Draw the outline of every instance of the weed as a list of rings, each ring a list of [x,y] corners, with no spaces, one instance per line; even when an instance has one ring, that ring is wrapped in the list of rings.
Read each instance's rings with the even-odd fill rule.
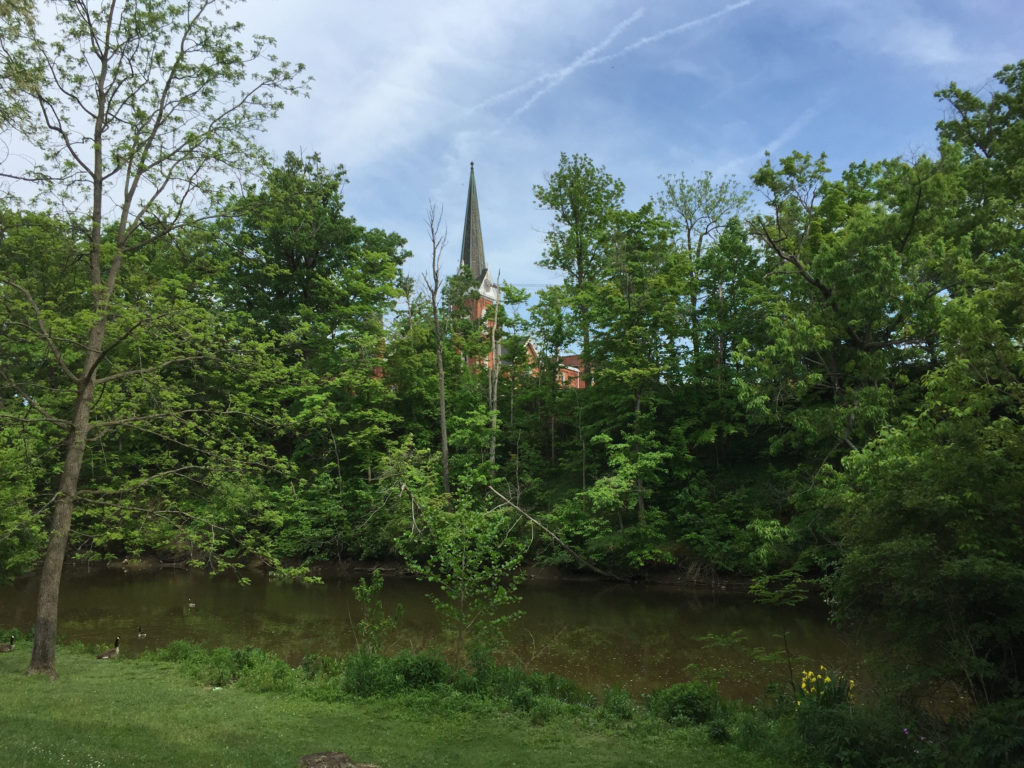
[[[636,712],[636,705],[629,693],[619,687],[613,687],[605,690],[603,697],[602,710],[607,717],[618,720],[631,720]]]
[[[656,716],[668,722],[676,724],[699,724],[708,722],[720,710],[720,703],[717,691],[713,685],[697,681],[690,681],[652,692],[646,698],[648,709]]]

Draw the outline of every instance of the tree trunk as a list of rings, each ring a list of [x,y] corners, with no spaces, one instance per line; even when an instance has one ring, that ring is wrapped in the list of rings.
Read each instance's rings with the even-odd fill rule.
[[[489,473],[492,479],[496,470],[496,448],[498,405],[498,383],[500,356],[497,341],[498,312],[500,301],[500,293],[498,300],[494,305],[494,309],[490,332],[490,347],[488,377],[488,405],[491,415],[489,450],[490,469]]]
[[[100,322],[90,333],[90,350],[85,359],[82,382],[75,402],[73,419],[68,441],[47,551],[42,568],[37,604],[33,649],[27,675],[46,674],[52,679],[56,679],[55,657],[59,595],[62,569],[66,553],[78,483],[86,447],[90,414],[96,375],[95,368],[106,324]]]
[[[638,524],[642,525],[646,524],[645,499],[644,501],[645,490],[642,476],[638,472],[636,483]],[[638,426],[640,420],[642,399],[642,392],[638,390],[634,392],[634,423]],[[639,447],[634,443],[633,452],[635,462],[639,462]]]
[[[439,409],[439,425],[442,460],[442,477],[444,491],[446,495],[450,493],[449,452],[446,416],[446,394],[443,351],[437,308],[435,303],[434,312],[435,352],[438,371]]]
[[[443,341],[439,313],[439,298],[441,294],[440,263],[441,255],[447,241],[447,230],[443,226],[443,210],[439,211],[432,202],[428,210],[427,222],[432,246],[432,260],[430,274],[424,276],[431,301],[436,360],[438,371],[440,445],[442,457],[442,478],[445,495],[450,495],[449,449],[446,414],[446,393],[444,371]]]

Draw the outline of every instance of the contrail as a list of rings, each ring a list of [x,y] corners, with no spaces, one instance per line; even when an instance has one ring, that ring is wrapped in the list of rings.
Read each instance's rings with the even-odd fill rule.
[[[787,144],[809,123],[819,114],[820,110],[817,105],[809,107],[787,126],[775,139],[768,143],[765,149],[772,153],[777,152],[782,146]]]
[[[752,4],[756,0],[739,0],[719,10],[698,19],[692,20],[679,25],[638,40],[627,46],[617,53],[606,58],[615,58],[639,48],[667,37],[704,25],[744,7]]]
[[[587,50],[568,65],[560,69],[542,74],[527,82],[490,97],[467,110],[472,113],[540,86],[513,112],[512,117],[516,117],[524,113],[541,97],[565,81],[568,77],[581,69],[618,58],[640,48],[668,37],[702,26],[742,8],[753,4],[757,0],[738,0],[715,12],[639,39],[613,53],[602,56],[597,55],[609,46],[631,25],[643,16],[643,10],[639,9],[612,30],[603,41]]]
[[[596,55],[606,48],[631,25],[643,15],[643,9],[638,10],[623,22],[617,25],[605,39],[575,58],[567,67],[543,74],[527,82],[480,102],[470,112],[475,112],[484,107],[528,90],[538,85],[544,85],[528,97],[511,116],[517,117],[525,112],[542,96],[558,86],[569,76],[583,69],[623,56],[639,48],[680,33],[710,24],[715,20],[746,6],[754,4],[758,0],[738,0],[713,13],[693,19],[675,27],[641,38],[621,49],[603,56]]]
[[[627,19],[619,23],[603,41],[587,50],[567,66],[553,72],[547,73],[537,78],[534,83],[544,82],[544,86],[535,92],[513,113],[513,117],[518,116],[527,110],[542,96],[560,84],[576,71],[592,64],[597,54],[606,48],[629,26],[643,16],[643,9],[639,9]]]

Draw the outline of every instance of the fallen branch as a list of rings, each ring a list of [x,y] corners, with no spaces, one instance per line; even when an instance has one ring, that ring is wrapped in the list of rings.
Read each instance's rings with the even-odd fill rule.
[[[488,485],[489,490],[533,524],[537,526],[561,547],[578,561],[595,572],[607,578],[625,582],[626,578],[602,569],[577,552],[540,521],[492,487]]]

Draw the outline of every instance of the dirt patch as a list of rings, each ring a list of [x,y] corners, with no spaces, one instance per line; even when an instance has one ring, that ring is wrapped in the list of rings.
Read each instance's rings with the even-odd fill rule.
[[[329,751],[320,753],[306,755],[301,758],[299,765],[303,768],[378,768],[375,764],[357,763],[353,761],[344,753],[335,751]]]

